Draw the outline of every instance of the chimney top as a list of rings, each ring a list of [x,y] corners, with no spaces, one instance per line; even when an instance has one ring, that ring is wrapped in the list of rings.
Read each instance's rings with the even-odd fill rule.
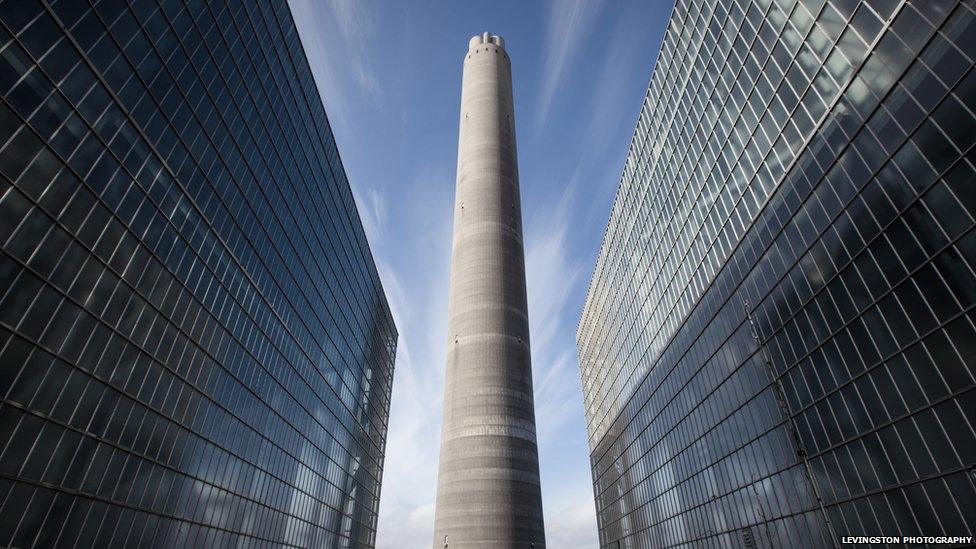
[[[469,51],[482,44],[493,44],[504,50],[504,40],[500,36],[492,34],[488,32],[485,32],[480,35],[476,35],[471,38],[469,42]]]

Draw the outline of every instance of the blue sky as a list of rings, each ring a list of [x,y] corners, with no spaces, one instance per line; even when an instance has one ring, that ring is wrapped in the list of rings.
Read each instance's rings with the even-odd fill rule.
[[[512,60],[539,444],[547,536],[550,548],[595,547],[598,543],[574,333],[637,116],[673,2],[669,0],[563,0],[556,2],[378,2],[363,0],[290,0],[292,9],[333,129],[400,335],[398,348],[378,530],[379,548],[431,547],[442,398],[451,232],[462,60],[470,36],[487,31],[503,36]]]

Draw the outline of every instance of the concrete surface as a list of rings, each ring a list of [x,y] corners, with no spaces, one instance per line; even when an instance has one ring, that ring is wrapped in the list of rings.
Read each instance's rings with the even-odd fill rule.
[[[454,221],[444,410],[433,545],[436,549],[545,548],[530,357],[526,289],[510,61],[501,38],[486,33],[472,38],[464,61]]]

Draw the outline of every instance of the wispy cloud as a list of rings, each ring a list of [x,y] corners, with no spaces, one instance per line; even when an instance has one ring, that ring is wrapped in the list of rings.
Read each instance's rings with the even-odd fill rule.
[[[627,151],[618,138],[628,134],[640,105],[632,99],[633,89],[625,84],[640,60],[641,26],[650,24],[646,5],[634,4],[614,10],[613,17],[600,24],[609,24],[612,31],[605,42],[594,44],[596,62],[588,67],[587,77],[595,85],[586,87],[587,93],[575,97],[583,106],[576,146],[581,153],[560,172],[546,172],[554,181],[534,182],[560,191],[533,210],[527,224],[526,247],[538,431],[543,462],[544,500],[548,546],[575,549],[598,545],[594,500],[588,469],[588,449],[575,343],[575,329],[593,259],[579,249],[579,243],[589,239],[585,231],[600,233],[606,212],[591,205],[607,202],[616,187],[619,165]],[[567,2],[555,6],[550,26],[545,80],[541,83],[540,126],[545,119],[558,90],[565,86],[580,43],[598,15],[599,6]],[[562,463],[554,463],[551,456],[562,456]]]
[[[416,340],[412,335],[401,337],[398,346],[394,386],[395,392],[392,401],[381,500],[377,546],[392,548],[427,547],[431,540],[433,520],[434,486],[430,479],[436,479],[438,432],[441,404],[440,390],[442,379],[437,368],[428,363],[414,363],[412,346]],[[384,267],[381,273],[398,327],[407,332],[413,332],[408,323],[417,317],[416,305],[395,273]],[[442,318],[435,314],[428,323],[429,329],[441,331]],[[431,360],[429,349],[419,349],[425,361]]]
[[[452,195],[444,190],[454,187],[445,168],[431,168],[409,183],[413,191],[409,202],[397,205],[400,214],[413,212],[404,229],[408,234],[385,227],[378,228],[374,233],[384,236],[370,239],[383,249],[377,254],[391,259],[377,262],[395,321],[400,330],[380,508],[377,547],[393,549],[429,548],[432,539],[440,427],[442,412],[444,355],[447,336],[447,296],[449,276]],[[360,209],[383,212],[377,216],[386,219],[386,209],[381,207],[385,196],[377,195],[376,209],[368,204],[373,198],[360,202]]]
[[[582,410],[582,401],[574,339],[577,302],[582,294],[586,267],[573,253],[573,221],[579,207],[579,165],[568,182],[553,188],[562,188],[562,193],[527,217],[526,237],[526,261],[537,427],[540,451],[543,464],[543,496],[548,546],[573,549],[596,546],[597,540],[592,492],[586,461],[587,448]],[[551,457],[573,455],[572,459],[553,461]]]
[[[351,102],[347,95],[351,89],[344,82],[356,82],[360,93],[375,95],[379,89],[378,81],[369,61],[369,45],[374,39],[374,17],[367,3],[350,0],[289,0],[290,7],[296,20],[300,22],[297,26],[321,95],[333,126],[340,126],[346,129]],[[345,52],[336,56],[335,52]]]
[[[388,236],[388,213],[385,199],[380,191],[373,187],[353,187],[353,192],[363,227],[369,242],[385,242]]]
[[[612,142],[611,136],[621,131],[629,135],[633,130],[642,102],[632,100],[632,89],[622,84],[634,74],[648,75],[655,56],[651,52],[635,57],[634,52],[640,52],[639,45],[647,41],[641,32],[651,25],[653,11],[642,5],[643,9],[620,10],[603,57],[604,61],[597,77],[593,78],[595,85],[591,94],[592,102],[589,111],[589,130],[584,133],[587,137],[585,149],[596,155],[603,155],[608,144]],[[653,0],[657,10],[667,10],[668,0]],[[626,148],[614,152],[622,158],[627,153]]]
[[[532,217],[526,231],[526,261],[530,324],[537,413],[541,443],[547,437],[557,434],[563,421],[574,412],[579,404],[574,383],[576,362],[574,347],[568,345],[565,337],[572,313],[567,314],[570,297],[578,287],[585,271],[581,264],[571,261],[568,254],[572,244],[568,241],[575,185],[567,185],[562,196],[553,207],[547,208]]]
[[[653,27],[655,19],[670,12],[673,7],[671,0],[650,0],[641,2],[620,4],[601,21],[601,25],[610,27],[610,32],[603,35],[610,39],[591,45],[599,53],[589,67],[587,92],[577,99],[579,118],[575,149],[579,151],[565,180],[569,188],[566,193],[572,196],[586,191],[588,198],[585,204],[578,204],[574,212],[574,233],[569,237],[582,242],[589,239],[578,232],[581,228],[588,228],[595,235],[602,235],[611,198],[617,189],[620,171],[627,152],[626,143],[620,138],[630,138],[642,104],[643,93],[637,97],[632,83],[635,75],[640,75],[639,83],[645,83],[650,74],[657,50],[648,48],[648,29]],[[596,256],[586,258],[588,275]],[[590,207],[595,204],[606,204],[607,209]]]
[[[378,82],[374,72],[367,62],[367,47],[373,33],[374,25],[373,15],[368,4],[353,0],[326,0],[336,18],[337,27],[347,46],[346,51],[350,54],[347,58],[361,88],[368,92],[376,92],[378,88]]]
[[[538,109],[537,129],[544,124],[557,91],[576,54],[585,40],[596,19],[601,7],[601,0],[568,0],[551,3],[547,22],[545,51]]]
[[[546,514],[547,546],[560,549],[591,549],[598,546],[597,528],[592,491],[572,499],[564,501],[549,502],[556,510]]]

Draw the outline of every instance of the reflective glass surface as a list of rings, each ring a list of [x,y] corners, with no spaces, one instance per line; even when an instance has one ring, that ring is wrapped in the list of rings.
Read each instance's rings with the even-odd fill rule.
[[[712,546],[834,546],[846,535],[972,535],[976,530],[974,467],[976,460],[976,311],[976,154],[976,8],[972,2],[858,0],[679,0],[676,4],[637,125],[577,334],[601,540],[603,547]]]
[[[169,547],[280,546],[363,547],[374,543],[396,338],[396,332],[318,93],[286,1],[4,0],[0,8],[0,546]]]

